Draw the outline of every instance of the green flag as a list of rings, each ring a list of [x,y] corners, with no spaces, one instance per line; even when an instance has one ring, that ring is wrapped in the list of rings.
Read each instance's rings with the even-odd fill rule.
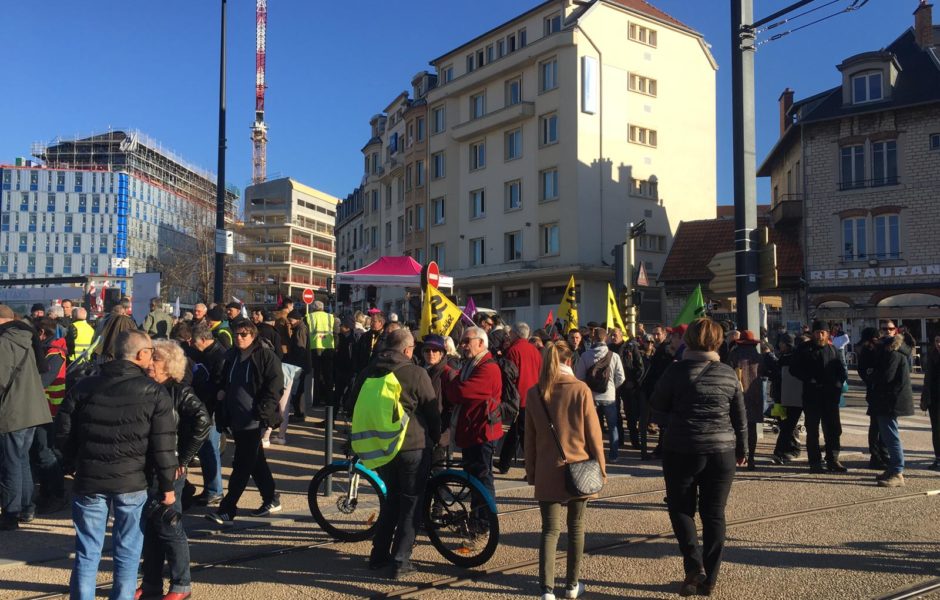
[[[696,319],[706,316],[706,310],[700,284],[698,285],[688,298],[684,306],[679,315],[672,326],[687,325]]]

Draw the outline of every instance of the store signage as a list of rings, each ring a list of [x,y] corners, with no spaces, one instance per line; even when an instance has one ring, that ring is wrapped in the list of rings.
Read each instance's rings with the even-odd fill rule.
[[[810,281],[835,280],[908,277],[930,275],[940,275],[940,264],[925,265],[884,267],[820,270],[810,271]]]

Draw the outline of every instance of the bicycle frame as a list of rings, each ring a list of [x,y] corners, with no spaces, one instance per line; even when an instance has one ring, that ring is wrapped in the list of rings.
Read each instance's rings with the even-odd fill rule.
[[[367,476],[377,483],[383,496],[387,496],[387,489],[386,485],[378,473],[366,467],[356,460],[334,460],[331,465],[341,466],[352,469]],[[355,498],[358,488],[356,485],[351,485],[351,495]]]
[[[495,514],[499,514],[495,500],[492,496],[487,488],[476,478],[461,470],[453,469],[448,468],[433,474],[431,478],[440,475],[451,475],[461,479],[467,482],[481,494],[485,499],[490,510]]]

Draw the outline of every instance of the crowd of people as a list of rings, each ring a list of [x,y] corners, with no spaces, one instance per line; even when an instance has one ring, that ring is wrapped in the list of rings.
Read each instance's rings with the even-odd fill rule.
[[[22,319],[0,304],[0,530],[72,507],[76,554],[70,584],[73,598],[93,598],[109,514],[113,517],[114,597],[185,599],[191,594],[188,545],[180,514],[191,505],[208,507],[206,517],[220,527],[235,521],[249,479],[259,488],[261,505],[249,513],[260,518],[282,510],[275,477],[264,453],[273,444],[288,445],[288,427],[305,422],[312,405],[331,405],[346,414],[353,449],[385,480],[388,500],[377,524],[368,566],[396,579],[415,571],[411,560],[420,503],[431,466],[456,449],[464,468],[496,496],[495,475],[522,464],[542,514],[539,591],[543,600],[555,599],[554,557],[564,510],[568,529],[568,562],[563,598],[578,598],[585,590],[579,576],[589,498],[571,485],[568,465],[593,460],[603,480],[609,466],[622,461],[628,444],[640,461],[662,460],[668,511],[685,564],[680,593],[709,595],[716,584],[724,541],[724,510],[737,467],[792,463],[803,451],[798,424],[805,422],[808,469],[814,473],[846,472],[840,457],[840,404],[848,386],[847,335],[819,320],[796,336],[784,330],[753,332],[705,318],[672,328],[640,325],[635,335],[594,322],[566,331],[562,323],[534,331],[525,323],[504,324],[496,313],[479,313],[447,335],[417,335],[416,328],[376,309],[338,317],[316,301],[308,312],[286,301],[275,310],[199,304],[182,317],[172,317],[159,297],[138,327],[126,299],[92,325],[87,310],[65,301],[50,307],[38,305]],[[910,373],[912,345],[889,321],[882,330],[865,329],[855,347],[855,366],[864,383],[870,418],[870,467],[879,469],[878,486],[904,486],[904,456],[897,419],[914,413]],[[930,468],[940,471],[940,338],[936,336],[923,361],[926,373],[920,408],[930,414],[936,459]],[[758,460],[757,437],[768,418],[776,421],[779,431],[770,460]],[[227,485],[222,482],[221,436],[235,445]],[[198,460],[203,487],[198,494],[186,474]],[[700,546],[693,517],[698,511],[704,527]],[[164,592],[164,565],[171,584]]]

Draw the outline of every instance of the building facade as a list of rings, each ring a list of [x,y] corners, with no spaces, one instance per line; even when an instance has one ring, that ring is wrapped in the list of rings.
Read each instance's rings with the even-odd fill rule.
[[[857,337],[863,327],[883,325],[885,319],[895,319],[923,343],[940,333],[940,246],[936,242],[936,225],[940,216],[936,201],[940,178],[940,28],[932,23],[931,5],[921,2],[914,14],[916,24],[883,49],[846,58],[839,66],[841,85],[795,103],[789,89],[780,97],[781,137],[759,170],[759,176],[770,177],[774,196],[772,214],[775,221],[790,228],[802,238],[806,265],[806,319],[817,318],[843,323]]]
[[[279,178],[250,186],[245,189],[245,220],[236,226],[235,255],[229,262],[229,271],[232,277],[233,294],[247,304],[273,306],[286,295],[298,300],[306,289],[312,289],[316,298],[326,302],[332,290],[328,287],[334,275],[337,257],[334,233],[339,200],[290,178]]]

